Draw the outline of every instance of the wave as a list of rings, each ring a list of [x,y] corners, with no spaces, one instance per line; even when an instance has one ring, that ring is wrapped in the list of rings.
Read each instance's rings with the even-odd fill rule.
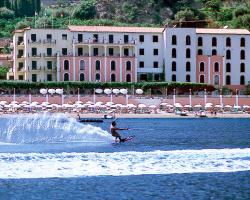
[[[194,173],[232,172],[243,171],[250,171],[250,148],[246,148],[244,149],[214,149],[192,150],[159,151],[143,152],[126,152],[104,153],[60,153],[56,154],[48,153],[30,153],[26,154],[18,153],[0,153],[0,178],[4,179],[33,178],[67,177],[98,176],[120,176],[131,175],[154,174]]]

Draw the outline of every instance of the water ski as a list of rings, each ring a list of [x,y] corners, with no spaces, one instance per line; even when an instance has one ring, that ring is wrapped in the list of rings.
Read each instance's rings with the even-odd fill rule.
[[[120,142],[118,139],[118,143],[126,142],[131,140],[136,136],[129,136],[125,138],[123,138]]]

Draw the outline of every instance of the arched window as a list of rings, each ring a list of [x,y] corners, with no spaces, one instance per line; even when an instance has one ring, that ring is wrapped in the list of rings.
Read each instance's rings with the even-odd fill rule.
[[[96,71],[99,71],[100,69],[100,61],[98,59],[96,62]]]
[[[96,75],[96,81],[100,81],[100,74],[98,72]]]
[[[176,35],[173,35],[172,38],[172,45],[177,45],[177,40]]]
[[[190,62],[186,62],[186,71],[189,72],[191,71],[191,63]]]
[[[240,46],[243,47],[245,47],[245,38],[241,38],[240,42]]]
[[[231,65],[232,64],[228,63],[226,65],[226,72],[231,72]]]
[[[200,75],[200,83],[204,83],[205,82],[204,77],[204,75]]]
[[[217,50],[213,49],[212,51],[212,55],[217,55]]]
[[[212,39],[212,46],[217,46],[217,39],[218,38],[214,37]]]
[[[214,64],[214,72],[219,72],[219,64],[220,63],[216,62]]]
[[[190,82],[190,75],[186,75],[186,82]]]
[[[64,81],[69,81],[69,75],[70,74],[66,73],[64,75]]]
[[[80,63],[80,70],[85,70],[85,64],[84,60],[81,60]]]
[[[202,37],[198,37],[198,46],[203,46],[203,38]]]
[[[132,62],[128,61],[126,63],[126,69],[127,71],[131,71],[131,63]]]
[[[132,75],[128,74],[126,76],[126,82],[131,82],[131,76]]]
[[[111,74],[111,82],[116,82],[116,78],[115,74]]]
[[[176,82],[176,75],[174,73],[172,76],[172,81],[175,82]]]
[[[203,61],[202,63],[201,61],[200,65],[199,69],[200,67],[200,72],[204,72],[205,70],[205,65]]]
[[[245,63],[241,63],[240,66],[240,72],[245,72]]]
[[[80,81],[84,81],[84,73],[81,73],[80,76]]]
[[[177,57],[176,50],[174,47],[172,50],[172,58],[176,58]]]
[[[69,61],[68,60],[64,60],[64,70],[69,70]]]
[[[241,60],[244,60],[245,58],[245,51],[243,50],[241,50],[240,55]]]
[[[219,75],[215,75],[214,78],[214,85],[219,85]]]
[[[116,65],[115,61],[111,61],[111,71],[115,71],[116,69]]]
[[[191,58],[191,52],[189,48],[187,49],[186,50],[186,58]]]
[[[191,45],[191,38],[188,34],[188,36],[186,36],[186,45]]]
[[[226,59],[231,59],[231,52],[232,51],[228,50],[226,52]]]
[[[241,76],[240,77],[240,85],[245,85],[245,76],[243,75]]]
[[[172,63],[172,71],[176,71],[176,62],[174,60]]]
[[[226,85],[230,85],[231,83],[231,79],[230,75],[227,75],[226,78]]]
[[[226,40],[226,45],[227,47],[231,47],[231,38],[227,37]]]
[[[198,51],[198,55],[203,55],[203,53],[202,49],[199,49]]]

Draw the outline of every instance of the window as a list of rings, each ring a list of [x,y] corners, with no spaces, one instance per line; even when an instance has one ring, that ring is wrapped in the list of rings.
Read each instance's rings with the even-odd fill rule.
[[[19,75],[18,78],[18,80],[24,80],[24,76],[23,75]],[[9,79],[12,80],[14,79]]]
[[[219,75],[215,75],[214,78],[214,85],[219,85]]]
[[[36,34],[31,34],[31,40],[32,42],[36,42]]]
[[[52,56],[52,48],[47,48],[47,56]]]
[[[144,63],[145,62],[141,61],[139,63],[139,68],[144,68]]]
[[[241,63],[240,66],[240,72],[245,72],[245,63]]]
[[[153,51],[153,55],[158,55],[158,49],[154,49]]]
[[[226,45],[227,47],[231,47],[231,38],[227,37],[226,40]]]
[[[62,34],[62,40],[67,40],[67,34]]]
[[[126,69],[127,71],[131,71],[131,63],[132,62],[128,61],[126,63]]]
[[[186,50],[186,58],[191,58],[191,52],[189,48],[187,49]]]
[[[244,60],[245,58],[245,51],[243,50],[241,50],[240,55],[241,60]]]
[[[219,72],[219,64],[220,63],[216,62],[214,64],[214,72]]]
[[[226,65],[226,72],[231,72],[231,65],[232,64],[228,63]]]
[[[186,75],[186,82],[191,82],[191,81],[190,78],[191,80],[190,75]]]
[[[154,77],[154,81],[159,81],[160,79],[160,75],[159,74],[155,74]]]
[[[111,74],[111,82],[116,82],[116,78],[115,74]]]
[[[32,70],[36,70],[37,68],[37,61],[32,61]]]
[[[124,43],[128,43],[129,41],[129,36],[128,35],[124,35]]]
[[[226,78],[226,85],[230,85],[231,83],[231,79],[230,75],[227,75]]]
[[[142,42],[144,42],[144,35],[140,35],[139,37],[139,41]]]
[[[98,59],[95,63],[96,69],[96,71],[99,71],[100,69],[100,61]]]
[[[174,47],[172,50],[172,58],[176,58],[177,57],[176,53],[176,49]]]
[[[68,60],[64,60],[64,70],[69,70],[69,61]]]
[[[23,55],[24,54],[23,50],[18,50],[18,58],[21,58]]]
[[[83,48],[78,48],[78,56],[82,56],[83,54]]]
[[[80,70],[85,70],[85,61],[84,60],[80,60]]]
[[[84,73],[81,73],[80,76],[80,81],[84,81],[85,77],[84,78]]]
[[[132,75],[128,74],[126,76],[126,82],[131,82],[131,76]]]
[[[198,55],[203,55],[203,52],[200,48],[198,51]]]
[[[176,35],[173,35],[172,38],[172,45],[177,45],[177,40]]]
[[[147,81],[148,79],[147,74],[140,74],[140,81]]]
[[[23,41],[23,37],[19,36],[21,37],[18,37],[18,45],[20,45]]]
[[[128,48],[124,48],[124,56],[129,56],[129,49]]]
[[[107,49],[109,50],[109,56],[113,56],[114,54],[114,49],[112,48]]]
[[[69,75],[70,74],[66,73],[64,75],[64,81],[69,81]]]
[[[111,61],[111,71],[115,71],[116,69],[116,65],[115,61]]]
[[[96,81],[100,81],[100,74],[98,72],[96,75]]]
[[[139,55],[144,55],[144,49],[139,49]]]
[[[241,38],[240,41],[240,45],[241,47],[245,47],[245,38]]]
[[[245,85],[245,76],[241,75],[243,76],[240,76],[240,85]]]
[[[228,50],[226,52],[226,59],[231,59],[231,52],[232,51]]]
[[[98,48],[93,48],[93,56],[98,56]]]
[[[158,37],[159,36],[155,35],[153,37],[153,42],[158,42]]]
[[[212,56],[216,56],[217,54],[217,50],[213,49],[212,52]]]
[[[188,36],[186,36],[186,45],[191,45],[191,38],[188,34]]]
[[[37,82],[37,74],[32,74],[32,82]]]
[[[172,81],[175,82],[176,82],[176,75],[172,75]]]
[[[113,35],[109,35],[109,43],[113,43],[114,41],[114,36]]]
[[[202,37],[198,37],[198,46],[203,46],[203,38]]]
[[[191,63],[190,62],[186,62],[186,71],[189,72],[191,71]]]
[[[217,46],[217,39],[218,38],[214,37],[212,39],[212,46]]]
[[[52,61],[47,61],[47,69],[50,70],[52,69]]]
[[[24,63],[22,62],[20,62],[18,67],[18,71],[21,71],[23,69],[24,65]]]
[[[46,35],[47,41],[51,41],[52,39],[52,35],[50,34],[48,34]]]
[[[205,79],[204,75],[200,75],[200,81],[198,82],[202,83],[205,83]]]
[[[32,56],[36,56],[37,54],[37,48],[32,48]]]
[[[67,55],[68,53],[67,52],[67,48],[62,48],[62,55]]]
[[[204,72],[205,70],[205,65],[203,61],[202,63],[201,61],[200,65],[199,69],[200,67],[200,72]]]
[[[83,40],[83,35],[82,34],[78,34],[78,41],[80,44]]]
[[[98,34],[93,34],[93,42],[98,42]]]
[[[153,66],[154,68],[158,68],[159,66],[158,67],[158,62],[156,60],[154,63],[153,61]]]
[[[47,81],[52,81],[52,74],[47,74]]]
[[[176,68],[176,62],[174,60],[172,63],[172,71],[176,71],[177,66]]]

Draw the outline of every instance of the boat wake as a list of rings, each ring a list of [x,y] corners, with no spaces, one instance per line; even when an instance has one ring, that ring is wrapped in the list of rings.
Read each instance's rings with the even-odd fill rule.
[[[0,153],[0,178],[4,179],[35,178],[66,177],[99,176],[120,176],[131,175],[154,174],[194,173],[232,172],[243,171],[250,171],[250,148],[246,148],[244,149],[214,149],[192,150],[159,151],[145,152],[126,152],[104,153],[60,153],[56,154],[48,153],[30,153],[26,154],[18,153]]]

